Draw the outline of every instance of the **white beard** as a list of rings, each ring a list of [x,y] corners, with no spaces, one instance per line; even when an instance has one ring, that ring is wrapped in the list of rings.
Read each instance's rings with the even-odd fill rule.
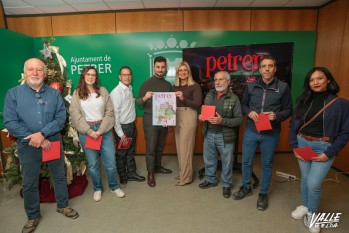
[[[215,86],[216,91],[218,92],[222,92],[226,90],[228,86],[229,85],[224,85],[220,87]]]

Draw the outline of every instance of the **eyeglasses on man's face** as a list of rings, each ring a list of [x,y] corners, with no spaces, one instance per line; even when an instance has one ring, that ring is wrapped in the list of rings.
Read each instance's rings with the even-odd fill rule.
[[[119,74],[123,77],[132,77],[132,74]]]
[[[42,99],[40,94],[39,93],[35,93],[35,95],[38,99],[38,101],[40,104],[44,104],[44,100]]]

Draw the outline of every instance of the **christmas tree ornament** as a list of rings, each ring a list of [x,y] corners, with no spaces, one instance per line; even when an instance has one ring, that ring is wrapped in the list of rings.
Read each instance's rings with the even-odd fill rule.
[[[63,90],[63,86],[62,83],[58,82],[53,82],[50,84],[50,88],[51,87],[61,92],[62,94]]]

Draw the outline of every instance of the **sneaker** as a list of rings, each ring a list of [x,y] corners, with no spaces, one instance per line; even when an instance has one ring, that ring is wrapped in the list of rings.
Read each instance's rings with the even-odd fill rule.
[[[313,224],[311,227],[310,224],[312,218],[312,214],[311,212],[307,212],[304,216],[304,222],[305,226],[309,229],[310,232],[314,233],[318,233],[322,230],[321,229],[318,224]]]
[[[36,218],[38,219],[32,219],[27,221],[22,230],[22,233],[29,233],[34,232],[36,228],[39,223],[40,218]]]
[[[267,209],[268,207],[268,196],[269,195],[265,194],[260,193],[257,201],[257,209],[263,211]]]
[[[68,206],[64,208],[57,208],[57,212],[60,213],[69,218],[74,219],[78,218],[79,216],[78,212],[72,208]]]
[[[236,200],[240,200],[247,196],[249,196],[253,194],[251,188],[248,188],[244,186],[241,186],[239,190],[239,191],[236,192],[232,194],[232,198]]]
[[[100,189],[99,191],[95,191],[93,196],[93,200],[96,202],[100,201],[101,199],[102,192]]]
[[[302,205],[301,205],[297,207],[296,208],[291,214],[292,218],[293,218],[297,220],[301,220],[300,219],[304,218],[304,217],[308,211],[308,208]]]
[[[125,197],[125,193],[119,188],[110,192],[117,194],[115,195],[120,198],[121,198]]]

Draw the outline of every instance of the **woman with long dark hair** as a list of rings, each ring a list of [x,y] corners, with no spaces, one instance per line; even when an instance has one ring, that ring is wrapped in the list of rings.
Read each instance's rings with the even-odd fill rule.
[[[115,148],[111,130],[115,123],[113,106],[106,88],[100,86],[97,71],[93,66],[88,66],[83,69],[80,77],[77,89],[74,91],[69,111],[70,111],[71,120],[73,127],[79,132],[79,139],[86,156],[88,163],[88,168],[92,178],[94,192],[93,201],[100,201],[103,190],[99,165],[99,156],[100,154],[105,169],[109,187],[114,194],[120,198],[125,196],[125,194],[120,188],[117,179],[117,171],[115,157]],[[102,137],[102,140],[100,150],[91,149],[86,147],[86,143],[87,137],[91,137],[93,141]]]
[[[310,232],[320,232],[320,226],[314,224],[310,224],[313,214],[318,212],[318,207],[320,202],[321,186],[333,162],[334,158],[349,140],[349,101],[341,98],[336,99],[340,88],[328,69],[324,67],[314,67],[306,75],[302,94],[298,98],[290,126],[289,144],[293,149],[306,147],[310,146],[317,155],[309,160],[305,160],[294,150],[295,156],[297,157],[301,173],[301,184],[302,204],[293,211],[291,215],[294,219],[303,219]],[[328,107],[323,110],[323,106],[334,100]]]

